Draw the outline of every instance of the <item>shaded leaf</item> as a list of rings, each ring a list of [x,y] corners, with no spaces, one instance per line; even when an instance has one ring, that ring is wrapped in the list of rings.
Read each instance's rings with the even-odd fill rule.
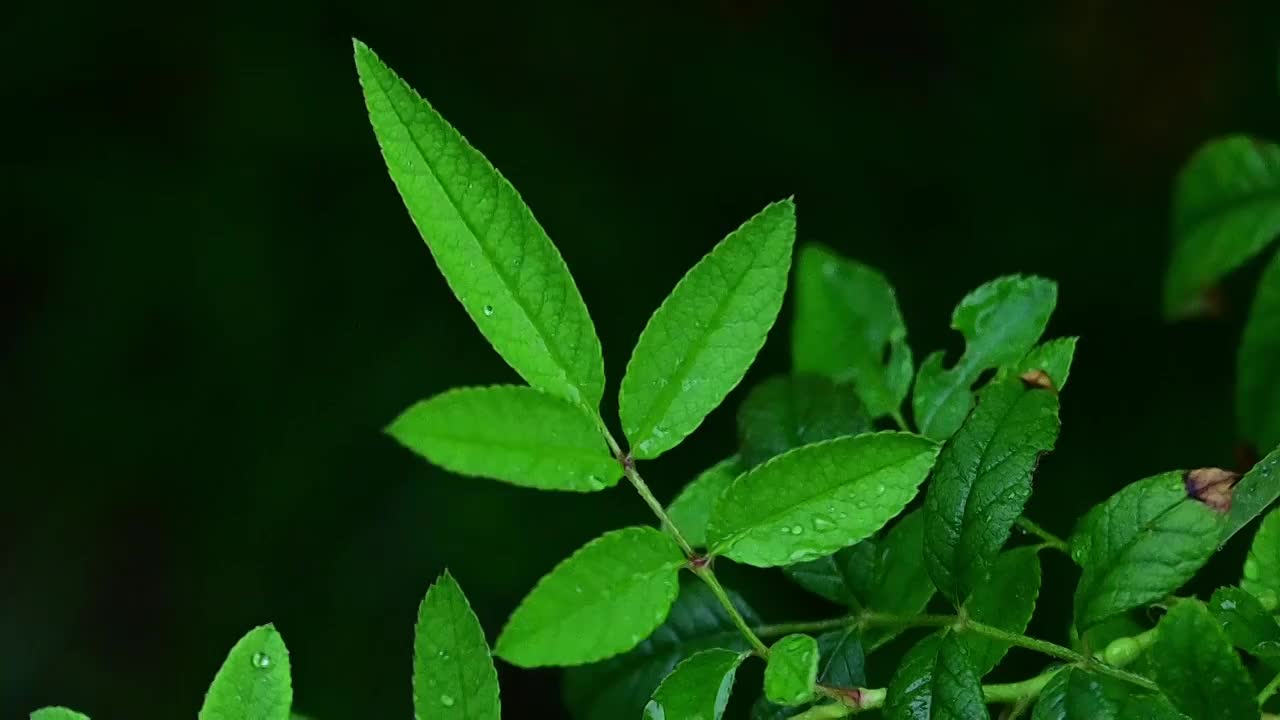
[[[30,720],[89,720],[88,716],[63,707],[48,707],[34,711],[30,716]]]
[[[1036,547],[1022,547],[1002,553],[995,561],[985,582],[977,586],[965,605],[968,616],[978,622],[1020,635],[1024,633],[1034,613],[1041,582],[1041,569]],[[963,640],[969,651],[970,662],[979,678],[984,676],[998,665],[1011,646],[1006,642],[975,633],[963,635]]]
[[[1177,708],[1194,720],[1257,720],[1260,711],[1254,698],[1255,688],[1223,629],[1202,604],[1196,601],[1182,601],[1173,606],[1157,626],[1159,631],[1152,649],[1156,681]]]
[[[236,643],[212,681],[199,714],[199,720],[288,720],[292,701],[289,654],[281,637],[272,624],[254,628]]]
[[[648,720],[674,720],[680,718],[698,718],[704,720],[720,720],[730,697],[737,668],[749,653],[736,652],[722,649],[708,649],[693,655],[679,664],[662,682],[645,708],[644,717]]]
[[[1209,608],[1235,646],[1257,657],[1280,657],[1280,625],[1255,596],[1239,588],[1225,587],[1215,591],[1209,603]]]
[[[867,682],[865,671],[865,656],[858,632],[853,627],[823,634],[817,638],[820,658],[817,682],[827,687],[849,689],[862,688]],[[752,708],[752,720],[783,720],[810,708],[811,704],[795,706],[782,705],[771,702],[762,694]]]
[[[903,509],[916,493],[934,462],[938,446],[925,438],[905,433],[876,433],[836,439],[794,449],[739,477],[716,501],[707,532],[712,552],[744,563],[764,567],[784,565],[825,555],[869,537]]]
[[[460,587],[447,570],[427,592],[420,606],[415,634],[413,673],[414,715],[421,720],[498,720],[500,716],[499,688],[497,675],[482,628]]]
[[[978,720],[989,718],[980,681],[969,658],[968,650],[961,638],[948,630],[927,636],[912,648],[903,659],[889,686],[884,713],[886,720]]]
[[[764,690],[766,698],[773,703],[792,706],[804,703],[813,698],[820,656],[817,642],[813,637],[802,634],[784,636],[770,647],[764,678]]]
[[[522,486],[546,490],[592,491],[614,486],[623,474],[620,463],[611,455],[593,418],[581,407],[556,396],[523,386],[499,386],[453,389],[411,406],[389,426],[387,432],[404,446],[433,463],[458,474],[495,479]]]
[[[1238,481],[1228,499],[1230,512],[1222,540],[1223,544],[1250,521],[1264,512],[1280,495],[1280,448],[1275,448]]]
[[[1280,605],[1280,509],[1268,512],[1255,535],[1244,564],[1241,587],[1255,596],[1267,607],[1274,608]]]
[[[1243,436],[1260,448],[1280,447],[1280,252],[1271,259],[1258,283],[1256,292],[1240,342],[1237,358],[1236,408],[1239,425]]]
[[[701,473],[683,488],[680,493],[667,509],[668,517],[681,531],[688,543],[696,547],[704,547],[706,543],[706,529],[713,505],[718,498],[740,473],[741,462],[737,455],[722,461]]]
[[[601,347],[588,311],[561,255],[511,184],[414,90],[383,63],[365,44],[355,41],[355,59],[370,118],[390,174],[412,218],[452,290],[475,323],[502,358],[531,385],[595,410],[603,394],[604,374]]]
[[[682,278],[646,325],[633,352],[620,388],[618,411],[634,457],[649,460],[674,447],[696,428],[740,381],[758,353],[778,315],[785,291],[795,233],[795,208],[791,199],[771,204],[723,240]]]
[[[518,666],[575,665],[600,660],[633,648],[664,621],[678,591],[677,575],[686,558],[670,536],[654,528],[634,527],[609,532],[584,546],[542,578],[514,612],[499,638],[494,654]]]
[[[1176,710],[1164,696],[1146,691],[1108,676],[1087,672],[1079,668],[1069,667],[1057,672],[1043,690],[1032,714],[1032,720],[1182,720],[1186,717]]]
[[[777,376],[764,381],[753,388],[741,405],[737,416],[738,436],[744,469],[753,468],[774,457],[796,447],[838,437],[860,434],[871,430],[871,420],[850,386],[839,386],[822,376],[805,375],[801,376]]]

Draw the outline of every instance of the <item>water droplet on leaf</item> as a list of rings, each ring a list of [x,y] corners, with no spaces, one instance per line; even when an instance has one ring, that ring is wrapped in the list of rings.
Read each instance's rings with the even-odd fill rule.
[[[449,695],[441,695],[440,700],[441,704],[446,707],[451,707],[456,703],[453,697]]]
[[[251,658],[251,662],[253,666],[260,669],[264,669],[270,666],[272,661],[269,655],[259,652],[253,654]]]
[[[485,305],[483,308],[483,312],[485,316],[492,316],[494,313],[494,309],[492,305]]]

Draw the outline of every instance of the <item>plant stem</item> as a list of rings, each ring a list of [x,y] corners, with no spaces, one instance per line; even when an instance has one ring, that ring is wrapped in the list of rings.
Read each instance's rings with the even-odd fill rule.
[[[796,633],[820,633],[825,631],[849,627],[857,621],[855,617],[846,616],[832,619],[809,621],[800,621],[758,626],[755,630],[756,634],[762,637],[776,637]]]
[[[959,617],[954,615],[932,615],[924,614],[911,616],[890,614],[867,611],[856,617],[857,623],[862,627],[885,625],[907,627],[944,627],[957,625],[961,622]]]
[[[1280,674],[1277,674],[1259,693],[1257,697],[1257,701],[1260,707],[1268,700],[1280,689]]]
[[[1020,516],[1017,521],[1017,526],[1021,528],[1027,532],[1037,536],[1043,540],[1045,545],[1059,551],[1069,555],[1070,551],[1069,544],[1063,539],[1039,525],[1025,516]]]
[[[708,564],[694,567],[694,572],[706,583],[728,613],[731,619],[742,634],[750,643],[758,655],[768,658],[769,649],[752,629],[734,605]]]
[[[984,685],[983,691],[987,703],[1016,703],[1037,697],[1050,680],[1062,669],[1059,667],[1042,673],[1029,679],[1014,683]]]
[[[894,409],[890,414],[890,418],[894,421],[898,428],[903,431],[910,431],[910,427],[899,409]]]
[[[1105,663],[1096,658],[1087,656],[1063,646],[1003,630],[977,622],[967,621],[963,626],[963,630],[972,632],[1074,663],[1094,672],[1119,679],[1149,690],[1158,690],[1156,684],[1146,678]]]
[[[657,499],[636,469],[632,460],[628,456],[624,456],[622,463],[625,475],[637,492],[661,522],[664,529],[670,533],[687,557],[694,558],[696,553],[675,524],[670,519],[661,503]]]

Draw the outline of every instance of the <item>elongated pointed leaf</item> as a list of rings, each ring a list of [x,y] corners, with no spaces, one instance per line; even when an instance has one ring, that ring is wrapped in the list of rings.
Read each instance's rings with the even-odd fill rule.
[[[892,287],[876,269],[844,258],[824,246],[808,243],[800,250],[797,261],[795,322],[792,332],[792,361],[795,372],[823,374],[839,382],[851,382],[870,415],[878,417],[898,412],[910,386],[913,369],[912,353],[906,341],[907,331]]]
[[[682,532],[687,541],[696,547],[704,547],[706,543],[706,529],[715,501],[740,473],[741,460],[737,455],[718,463],[700,474],[684,488],[667,509],[668,517]]]
[[[199,714],[199,720],[289,720],[292,701],[292,693],[289,656],[282,638],[271,624],[253,629],[235,644],[213,680]]]
[[[759,351],[777,317],[784,296],[795,235],[795,207],[789,199],[769,205],[718,244],[685,275],[648,322],[632,354],[619,394],[620,417],[635,458],[653,458],[672,448],[700,425],[742,378]]]
[[[511,184],[419,95],[380,60],[365,44],[355,41],[355,58],[371,121],[390,174],[410,214],[455,295],[495,350],[530,384],[595,410],[602,396],[604,381],[601,347],[587,309],[560,254]]]
[[[1237,362],[1236,407],[1239,425],[1243,436],[1262,449],[1280,446],[1280,252],[1272,258],[1260,279],[1239,346]]]
[[[770,650],[764,678],[764,690],[766,698],[773,703],[792,706],[808,702],[814,695],[820,656],[817,642],[813,637],[802,634],[792,634],[784,637],[774,643]]]
[[[753,468],[774,457],[796,447],[838,437],[856,435],[871,430],[871,420],[850,386],[837,385],[827,378],[813,375],[773,377],[755,386],[740,406],[737,421],[741,456],[746,470]]]
[[[623,474],[620,463],[612,457],[594,420],[582,407],[554,395],[523,386],[500,386],[454,389],[413,405],[388,426],[388,433],[407,448],[438,465],[458,474],[496,479],[517,485],[539,489],[587,492],[614,486]]]
[[[1243,476],[1235,486],[1230,497],[1230,511],[1228,521],[1224,530],[1223,543],[1256,517],[1262,514],[1280,495],[1280,447],[1272,451]]]
[[[413,673],[414,715],[420,720],[500,720],[500,708],[498,678],[482,628],[460,587],[447,570],[427,592],[420,606],[415,634]]]
[[[1077,628],[1081,631],[1112,616],[1157,600],[1174,591],[1190,579],[1216,550],[1225,520],[1222,514],[1187,495],[1184,472],[1169,472],[1136,482],[1126,487],[1088,513],[1071,541],[1072,555],[1084,570],[1075,594],[1075,617]]]
[[[983,371],[1017,361],[1032,348],[1042,333],[1056,304],[1058,287],[1051,281],[1032,276],[1007,276],[982,285],[964,298],[953,312],[952,328],[962,334],[966,342],[965,352],[951,369],[943,369],[943,352],[931,353],[922,363],[916,378],[912,404],[916,425],[924,435],[937,439],[946,439],[959,428],[973,404],[972,387]]]
[[[1016,634],[1023,634],[1033,615],[1041,583],[1041,572],[1037,549],[1033,547],[1022,547],[1002,553],[993,564],[986,580],[977,586],[966,602],[965,609],[972,620]],[[1012,645],[974,632],[963,636],[975,674],[981,678],[997,666]]]
[[[1208,607],[1235,646],[1257,657],[1280,657],[1280,625],[1255,596],[1240,588],[1224,587],[1215,591]]]
[[[1226,634],[1204,605],[1194,600],[1177,603],[1159,623],[1157,636],[1152,651],[1156,681],[1177,708],[1194,720],[1258,720],[1259,711],[1252,682]]]
[[[89,716],[61,707],[49,707],[34,711],[30,716],[30,720],[89,720]]]
[[[968,649],[958,636],[948,630],[925,637],[907,653],[889,685],[884,714],[887,720],[980,720],[989,718],[980,681],[969,657]]]
[[[670,536],[654,528],[635,527],[612,531],[589,543],[544,576],[513,613],[497,642],[495,654],[520,667],[582,664],[607,658],[634,647],[664,621],[678,591],[677,572],[686,559]]]
[[[690,576],[682,585],[680,593],[665,622],[637,647],[626,653],[597,664],[568,668],[565,673],[565,692],[566,704],[576,720],[609,720],[638,717],[660,683],[678,663],[698,651],[714,648],[741,651],[749,649],[746,641],[708,587]],[[761,622],[753,610],[730,590],[731,601],[751,626]]]
[[[1272,608],[1280,607],[1280,508],[1268,513],[1260,525],[1251,545],[1249,553],[1244,563],[1241,587],[1255,596],[1266,606]]]
[[[974,587],[984,581],[1031,494],[1031,478],[1041,455],[1053,449],[1059,430],[1057,395],[1047,390],[1026,387],[1018,378],[1011,378],[988,387],[980,394],[977,406],[942,451],[925,499],[925,561],[936,587],[956,605],[962,604]]]
[[[1185,720],[1185,716],[1176,710],[1163,695],[1144,691],[1135,686],[1104,675],[1090,673],[1078,668],[1068,667],[1057,672],[1043,690],[1032,715],[1032,720]]]
[[[1175,192],[1173,220],[1174,249],[1164,286],[1164,308],[1167,316],[1174,317],[1199,313],[1209,309],[1204,294],[1213,284],[1258,253],[1280,233],[1280,147],[1253,138],[1236,135],[1213,140],[1197,150],[1179,175]]]
[[[704,720],[720,720],[730,697],[737,668],[749,653],[737,652],[721,649],[710,649],[698,653],[681,662],[659,686],[645,709],[644,716],[645,720],[673,720],[677,718],[700,718]]]
[[[925,438],[905,433],[875,433],[837,439],[797,448],[739,477],[721,496],[714,507],[707,532],[712,553],[760,567],[779,566],[819,557],[871,536],[905,508],[927,475],[937,454],[937,446]]]

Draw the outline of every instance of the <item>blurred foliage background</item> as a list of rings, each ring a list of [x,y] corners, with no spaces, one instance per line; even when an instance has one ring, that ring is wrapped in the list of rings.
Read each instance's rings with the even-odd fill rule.
[[[615,388],[642,324],[684,271],[726,233],[768,201],[795,194],[802,240],[817,240],[882,269],[897,286],[917,358],[936,348],[961,349],[948,314],[965,291],[1003,272],[1034,272],[1059,280],[1061,300],[1049,334],[1081,334],[1057,452],[1043,460],[1029,514],[1065,534],[1081,512],[1127,482],[1168,468],[1236,464],[1231,388],[1236,344],[1257,268],[1233,277],[1223,318],[1166,326],[1157,315],[1172,177],[1193,148],[1213,135],[1236,130],[1280,137],[1276,68],[1280,4],[1207,0],[1171,4],[1102,2],[875,3],[696,0],[680,3],[248,3],[185,4],[23,3],[8,9],[0,35],[5,64],[0,283],[2,438],[0,521],[0,718],[58,702],[103,718],[191,718],[228,647],[250,626],[274,620],[293,651],[297,709],[323,720],[410,717],[409,668],[413,615],[426,586],[447,564],[464,585],[492,638],[521,596],[559,559],[603,530],[650,520],[627,487],[585,496],[545,494],[446,475],[400,449],[379,430],[408,403],[452,386],[515,381],[451,297],[387,178],[360,101],[349,37],[365,39],[514,181],[561,249],[593,312]],[[688,442],[644,473],[668,500],[696,471],[734,450],[733,410],[747,384],[787,369],[787,322],[781,322],[742,389]],[[727,578],[771,621],[832,613],[768,573],[726,570]],[[562,717],[558,672],[500,669],[507,717]],[[1065,560],[1048,558],[1037,633],[1064,640],[1074,572]],[[1202,586],[1237,578],[1247,532],[1226,550]]]

